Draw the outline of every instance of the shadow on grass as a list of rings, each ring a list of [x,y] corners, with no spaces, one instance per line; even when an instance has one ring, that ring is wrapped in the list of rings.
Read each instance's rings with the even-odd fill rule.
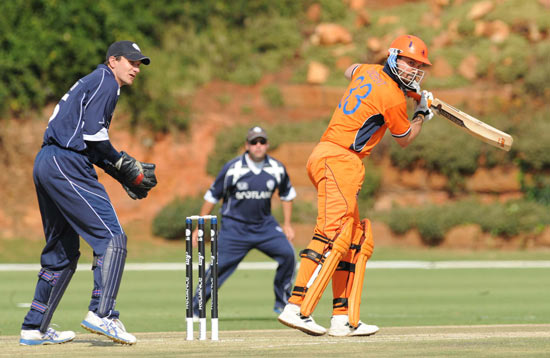
[[[76,339],[72,342],[84,343],[88,343],[90,346],[99,347],[103,346],[107,347],[118,346],[123,346],[125,345],[108,340],[102,340],[99,336],[97,340],[93,339]]]
[[[277,315],[273,315],[273,316],[266,317],[268,316],[260,317],[228,317],[220,318],[220,322],[244,322],[248,321],[261,322],[272,322],[277,319]]]

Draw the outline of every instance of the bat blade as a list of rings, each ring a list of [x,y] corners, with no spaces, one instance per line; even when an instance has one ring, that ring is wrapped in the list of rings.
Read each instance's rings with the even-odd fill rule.
[[[486,123],[481,121],[476,118],[469,115],[438,99],[434,99],[431,107],[435,109],[438,113],[469,134],[479,139],[488,144],[503,150],[508,151],[510,150],[513,143],[513,138],[507,133],[493,127]]]
[[[513,143],[513,139],[509,134],[497,129],[458,109],[435,97],[429,104],[437,113],[450,121],[462,130],[488,144],[503,150],[508,151],[510,150]],[[420,95],[414,92],[408,92],[407,95],[420,101]]]

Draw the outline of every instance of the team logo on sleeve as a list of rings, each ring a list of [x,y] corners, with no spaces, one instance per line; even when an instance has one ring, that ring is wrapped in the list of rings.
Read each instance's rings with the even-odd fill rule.
[[[275,186],[275,181],[270,179],[266,183],[266,187],[267,185],[268,190],[273,191],[273,190]]]

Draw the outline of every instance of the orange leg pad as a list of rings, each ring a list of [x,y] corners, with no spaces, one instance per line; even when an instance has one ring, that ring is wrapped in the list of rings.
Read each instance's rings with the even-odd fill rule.
[[[342,257],[348,252],[350,243],[353,226],[353,220],[349,220],[343,227],[341,231],[334,240],[332,250],[326,253],[325,256],[324,265],[319,265],[311,277],[307,285],[307,291],[301,306],[301,314],[309,317],[315,308],[333,275]]]
[[[310,316],[318,303],[340,261],[342,257],[342,253],[335,250],[331,250],[326,257],[323,266],[319,265],[313,275],[308,285],[311,284],[307,291],[301,306],[301,314],[305,316]]]
[[[354,226],[352,244],[351,248],[346,255],[342,258],[341,263],[345,262],[350,264],[349,270],[345,270],[345,265],[340,270],[338,267],[333,276],[332,282],[333,298],[333,315],[348,315],[348,301],[353,281],[355,264],[359,253],[358,248],[364,238],[363,224],[359,220],[354,218]],[[356,209],[355,216],[358,217],[358,209]]]
[[[357,258],[351,291],[348,302],[348,313],[350,326],[357,327],[360,319],[360,308],[364,277],[367,261],[371,256],[373,251],[374,245],[371,226],[369,221],[365,219],[363,222],[365,235],[364,240],[361,244],[361,249]]]
[[[302,257],[296,278],[295,285],[288,303],[301,305],[304,297],[307,284],[318,266],[317,260]],[[307,247],[307,249],[319,254],[326,253],[329,249],[330,244],[327,238],[326,242],[323,237],[319,237],[311,240],[311,241]]]
[[[360,319],[360,309],[362,290],[363,286],[364,274],[367,261],[367,257],[363,254],[359,254],[356,262],[354,278],[353,282],[352,287],[348,301],[348,312],[349,322],[352,327],[357,327]]]

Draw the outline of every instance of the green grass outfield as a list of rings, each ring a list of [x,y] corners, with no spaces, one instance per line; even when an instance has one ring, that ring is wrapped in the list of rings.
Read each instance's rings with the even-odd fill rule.
[[[382,331],[372,337],[353,338],[311,337],[278,324],[273,311],[272,270],[238,270],[220,290],[220,342],[185,342],[185,295],[183,271],[126,271],[117,304],[127,329],[138,336],[138,344],[131,347],[120,347],[101,337],[88,334],[78,325],[85,315],[91,290],[92,274],[87,270],[77,271],[53,319],[61,329],[77,331],[77,342],[53,347],[18,347],[17,342],[20,325],[33,294],[36,272],[0,272],[0,356],[17,356],[38,355],[64,357],[95,355],[126,356],[260,356],[287,356],[302,351],[302,356],[343,356],[343,352],[380,357],[547,357],[550,350],[550,268],[480,268],[474,269],[367,269],[361,316],[363,321],[379,325]],[[314,315],[317,322],[325,326],[329,325],[331,296],[329,286]]]

